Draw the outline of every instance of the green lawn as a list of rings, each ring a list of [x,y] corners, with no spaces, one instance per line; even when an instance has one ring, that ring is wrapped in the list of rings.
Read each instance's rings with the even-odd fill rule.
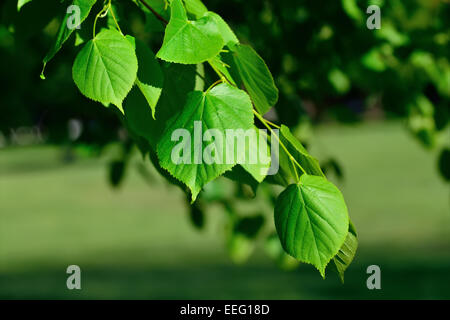
[[[356,298],[450,298],[450,224],[449,189],[437,174],[434,155],[425,151],[411,138],[400,124],[390,123],[348,127],[324,127],[317,129],[313,152],[322,157],[335,156],[345,169],[345,180],[340,183],[353,220],[359,232],[360,246],[356,259],[347,272],[345,286],[340,283],[334,273],[322,280],[318,272],[307,264],[292,272],[279,270],[259,248],[247,264],[237,266],[231,263],[226,254],[223,237],[222,214],[216,210],[209,212],[206,231],[196,231],[189,223],[182,196],[177,189],[158,182],[150,186],[133,169],[121,189],[113,191],[107,183],[105,160],[83,160],[70,164],[60,163],[61,152],[51,147],[15,148],[0,151],[0,298],[47,298],[70,299],[74,298],[197,299],[304,299],[327,298],[335,299]],[[82,268],[82,291],[67,291],[65,268],[72,263]],[[371,291],[366,288],[366,267],[372,264],[380,265],[382,274],[382,291]]]

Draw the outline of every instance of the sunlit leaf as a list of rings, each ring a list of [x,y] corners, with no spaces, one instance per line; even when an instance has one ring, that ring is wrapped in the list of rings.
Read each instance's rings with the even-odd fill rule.
[[[122,110],[122,102],[132,87],[136,79],[138,66],[136,55],[132,44],[123,36],[118,32],[114,30],[102,30],[96,37],[88,42],[79,53],[76,58],[73,67],[73,78],[80,91],[87,97],[93,100],[106,104],[112,103]]]
[[[307,175],[302,175],[298,184],[291,185],[284,191],[280,195],[275,206],[275,225],[284,250],[299,261],[312,264],[317,268],[323,277],[325,277],[325,268],[330,261],[338,252],[347,237],[349,222],[347,208],[341,193],[334,185],[322,177]]]
[[[192,200],[194,200],[204,185],[232,168],[235,164],[226,163],[225,158],[226,153],[235,146],[227,144],[231,141],[224,138],[220,142],[214,137],[208,142],[203,140],[201,131],[205,132],[209,129],[215,129],[222,137],[226,137],[226,129],[253,129],[253,115],[250,99],[245,92],[226,84],[221,84],[206,92],[195,91],[189,94],[187,103],[180,114],[170,122],[158,146],[158,155],[162,167],[169,171],[173,176],[188,186],[192,193]],[[206,146],[214,149],[219,161],[210,160],[210,165],[203,157]],[[178,129],[187,130],[189,141],[184,141],[187,137],[178,137],[182,142],[172,141],[172,134]],[[189,154],[180,156],[181,150],[175,151],[176,146],[188,146]],[[181,157],[182,163],[175,163],[172,158],[173,153]]]

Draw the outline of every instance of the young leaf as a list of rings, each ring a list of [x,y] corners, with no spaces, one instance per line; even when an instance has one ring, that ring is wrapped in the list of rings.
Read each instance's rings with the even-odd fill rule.
[[[132,87],[136,79],[138,65],[136,55],[132,44],[123,36],[118,31],[112,30],[102,30],[96,37],[88,42],[79,53],[76,58],[73,67],[73,78],[78,88],[84,95],[93,100],[106,104],[112,103],[122,110],[122,102]]]
[[[75,13],[71,12],[72,13],[66,13],[59,28],[57,36],[55,41],[53,45],[43,60],[44,65],[53,58],[55,54],[59,51],[64,43],[69,38],[73,31],[77,29],[77,26],[74,26],[74,28],[69,28],[67,24],[68,20]],[[96,0],[73,0],[72,5],[78,6],[80,10],[80,24],[87,18],[90,12],[93,5],[95,4]],[[41,76],[43,77],[43,73]]]
[[[319,271],[325,278],[325,268],[332,258],[336,255],[343,244],[348,233],[349,221],[347,208],[341,193],[334,185],[322,177],[307,175],[302,175],[298,184],[291,185],[279,195],[275,207],[275,224],[282,246],[287,253],[302,262],[313,264]]]
[[[212,58],[218,54],[222,48],[224,43],[214,19],[210,16],[205,16],[195,21],[189,21],[187,17],[185,8],[180,0],[173,0],[171,3],[171,19],[166,29],[163,44],[157,55],[158,58],[171,62],[186,64],[195,64],[200,63]]]
[[[273,106],[278,102],[278,90],[275,84],[272,76],[267,66],[262,58],[250,46],[237,44],[237,45],[231,47],[232,52],[231,55],[227,55],[228,59],[225,61],[229,64],[235,67],[238,75],[250,95],[254,104],[259,113],[264,114]],[[235,81],[239,81],[236,77]]]
[[[193,202],[204,185],[232,168],[234,164],[229,164],[224,160],[227,151],[232,148],[225,137],[227,129],[241,129],[245,130],[253,128],[253,117],[251,101],[245,92],[227,84],[221,84],[206,92],[195,91],[189,94],[187,103],[181,113],[171,120],[158,145],[157,150],[161,166],[171,173],[174,177],[181,181],[189,187],[192,193]],[[187,146],[187,154],[183,154],[183,162],[177,164],[172,159],[176,146]],[[172,141],[172,135],[176,129],[186,129],[189,137],[181,137],[182,142]],[[220,134],[223,139],[214,136],[208,141],[203,141],[203,134],[209,129],[213,129]],[[204,150],[213,150],[218,157],[219,161],[205,161]]]

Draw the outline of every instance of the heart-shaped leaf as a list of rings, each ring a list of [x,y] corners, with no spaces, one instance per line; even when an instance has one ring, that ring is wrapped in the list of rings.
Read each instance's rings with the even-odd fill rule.
[[[228,151],[233,150],[234,146],[229,139],[224,138],[228,129],[234,129],[253,130],[253,117],[251,101],[245,92],[227,84],[221,84],[206,92],[195,91],[189,94],[187,103],[181,113],[171,120],[158,145],[157,150],[161,166],[171,173],[174,177],[181,181],[189,187],[192,193],[193,202],[204,185],[232,168],[235,164],[224,160]],[[207,150],[214,150],[220,161],[207,161],[204,155]],[[179,155],[179,146],[183,147],[183,162],[178,163],[173,160],[173,154]],[[173,134],[177,129],[185,130],[185,135],[175,137],[184,140],[180,142],[172,140]],[[203,138],[208,129],[213,129],[222,139],[215,136],[210,139]],[[184,154],[185,150],[189,154]]]
[[[323,277],[325,277],[325,268],[330,261],[338,252],[347,237],[349,224],[348,211],[342,195],[334,185],[322,177],[303,174],[300,178],[299,183],[288,186],[280,195],[275,206],[275,225],[284,250],[299,261],[312,264],[317,268]]]
[[[133,46],[125,37],[115,30],[102,30],[96,37],[88,42],[79,53],[76,58],[73,67],[73,78],[80,91],[87,97],[93,100],[98,101],[106,105],[112,103],[122,110],[122,102],[132,87],[136,79],[138,67],[136,55]]]

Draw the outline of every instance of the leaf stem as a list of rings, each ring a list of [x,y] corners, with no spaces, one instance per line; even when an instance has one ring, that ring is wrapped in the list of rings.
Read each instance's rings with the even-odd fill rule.
[[[274,137],[275,136],[279,143],[279,144],[283,149],[288,156],[293,166],[297,181],[299,181],[297,170],[295,169],[295,165],[297,165],[301,170],[304,174],[307,174],[305,170],[303,168],[296,160],[288,150],[279,137],[273,132],[272,128],[268,125],[267,120],[263,118],[261,114],[260,114],[254,109],[253,108],[253,112],[255,115],[271,133]]]
[[[231,84],[225,76],[208,60],[208,62],[211,67],[222,80],[222,81],[227,83],[231,85]]]
[[[111,0],[109,0],[109,4],[108,4],[110,8],[111,15],[120,33],[123,35],[122,31],[119,25],[115,15],[114,12],[114,10],[111,5]]]
[[[266,119],[264,119],[267,123],[276,128],[278,129],[282,128],[280,126]]]
[[[291,157],[290,156],[291,162],[291,164],[293,168],[296,178],[297,183],[299,180],[299,178],[297,170],[295,165],[293,161],[291,161],[295,158]],[[305,174],[307,173],[303,171]]]
[[[219,80],[218,80],[211,85],[206,91],[207,94],[212,88],[220,83],[223,83],[224,81],[225,80],[221,79]]]
[[[266,126],[273,136],[275,136],[281,146],[285,152],[288,156],[293,167],[297,182],[299,181],[299,177],[297,171],[298,170],[294,167],[297,165],[301,170],[304,174],[307,174],[305,170],[303,168],[295,159],[285,146],[280,139],[273,131],[269,124],[278,129],[281,127],[277,125],[268,120],[264,119],[261,114],[260,114],[254,109],[252,109],[257,118],[262,122],[264,126]],[[206,92],[210,92],[208,91],[217,84],[223,82],[225,82],[231,85],[232,85],[220,71],[209,61],[208,62],[212,68],[217,74],[221,79],[212,84],[207,90]]]
[[[98,18],[99,18],[109,9],[110,3],[110,2],[107,4],[105,4],[101,11],[96,15],[93,26],[93,39],[95,38],[96,34],[96,26]]]

